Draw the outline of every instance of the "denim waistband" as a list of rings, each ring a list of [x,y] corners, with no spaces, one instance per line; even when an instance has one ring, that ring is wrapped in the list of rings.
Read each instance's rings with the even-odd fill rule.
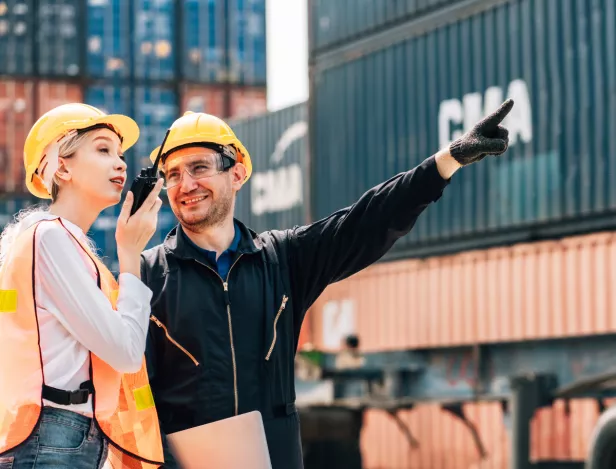
[[[82,429],[86,431],[90,430],[92,423],[92,419],[88,417],[78,413],[54,407],[46,406],[42,410],[41,420],[44,422],[54,422],[68,425]]]

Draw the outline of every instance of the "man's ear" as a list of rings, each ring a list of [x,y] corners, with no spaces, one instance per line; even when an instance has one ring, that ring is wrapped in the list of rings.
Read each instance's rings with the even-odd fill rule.
[[[243,163],[236,163],[232,169],[232,182],[235,187],[237,184],[237,190],[239,190],[243,183],[246,176],[247,172],[246,168]]]

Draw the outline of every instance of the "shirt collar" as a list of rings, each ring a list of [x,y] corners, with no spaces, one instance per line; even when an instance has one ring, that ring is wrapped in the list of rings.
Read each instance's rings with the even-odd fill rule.
[[[210,257],[215,261],[215,257],[216,253],[212,251],[202,248],[194,243],[180,226],[179,230],[184,241],[194,248]],[[234,237],[231,244],[228,249],[223,252],[233,253],[237,252],[239,244],[241,240],[241,232],[237,224],[234,221]]]

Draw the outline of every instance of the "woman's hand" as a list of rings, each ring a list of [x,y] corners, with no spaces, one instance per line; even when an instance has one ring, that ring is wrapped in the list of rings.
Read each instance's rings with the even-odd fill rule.
[[[128,192],[118,219],[116,230],[116,238],[119,264],[121,273],[131,273],[140,279],[140,256],[155,232],[157,225],[159,211],[163,201],[158,197],[163,185],[163,180],[159,179],[155,186],[142,205],[131,217],[130,213],[134,197],[132,192]]]

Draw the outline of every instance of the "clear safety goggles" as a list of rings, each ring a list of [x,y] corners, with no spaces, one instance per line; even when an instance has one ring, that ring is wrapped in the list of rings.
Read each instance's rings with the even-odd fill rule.
[[[164,180],[163,188],[169,189],[174,187],[181,183],[186,172],[192,179],[196,180],[208,178],[215,176],[229,169],[235,164],[235,160],[225,155],[218,153],[209,153],[205,154],[185,155],[175,159],[159,172],[159,176]]]

